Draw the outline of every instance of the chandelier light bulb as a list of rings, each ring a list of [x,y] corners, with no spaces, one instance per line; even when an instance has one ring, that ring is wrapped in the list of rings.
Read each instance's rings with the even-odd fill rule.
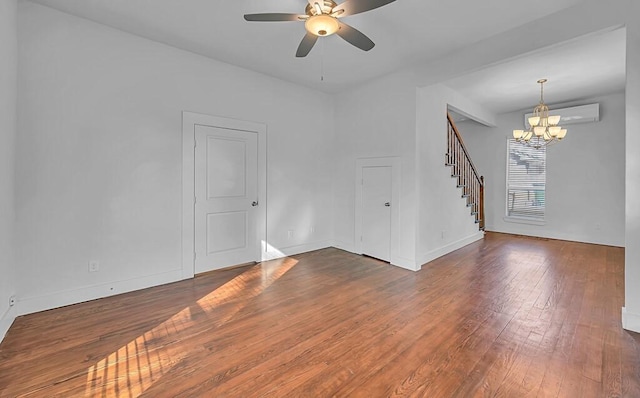
[[[559,124],[561,117],[562,116],[556,115],[552,115],[548,117],[548,122],[550,126],[556,126]]]
[[[561,130],[561,127],[559,126],[552,126],[548,128],[549,132],[549,134],[553,137],[557,137]]]
[[[561,129],[559,133],[558,134],[558,138],[559,140],[564,138],[565,137],[567,133],[567,129]]]

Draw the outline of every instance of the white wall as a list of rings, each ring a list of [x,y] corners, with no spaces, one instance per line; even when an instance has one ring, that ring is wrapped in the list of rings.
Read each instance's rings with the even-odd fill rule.
[[[623,325],[628,329],[640,333],[640,269],[640,2],[634,1],[629,4],[629,9],[626,15],[627,21],[627,65],[626,108],[626,202],[626,216],[625,283],[625,307],[623,311]]]
[[[1,341],[13,321],[15,313],[9,306],[9,296],[16,294],[16,281],[13,251],[14,203],[14,145],[16,133],[17,65],[17,17],[16,0],[0,0],[0,339]]]
[[[417,257],[421,265],[483,237],[483,233],[479,231],[479,227],[462,197],[461,189],[457,187],[457,180],[451,177],[451,169],[445,166],[445,156],[447,148],[447,110],[448,105],[493,125],[495,116],[479,105],[468,100],[450,88],[440,84],[418,89],[417,100],[416,150],[417,154],[418,215]]]
[[[181,114],[182,110],[265,123],[268,127],[268,199],[267,203],[268,243],[277,249],[290,253],[329,246],[332,238],[332,172],[326,168],[332,159],[333,110],[329,96],[164,45],[27,2],[21,2],[19,9],[19,136],[17,142],[16,193],[19,311],[25,313],[179,279],[181,264]],[[88,273],[88,260],[100,260],[100,272]],[[309,108],[325,116],[309,124]],[[289,229],[294,230],[293,239],[286,237]]]
[[[474,122],[461,122],[458,126],[477,167],[484,174],[486,183],[486,230],[617,246],[624,246],[625,154],[625,107],[624,92],[582,100],[578,103],[554,105],[550,108],[596,103],[600,104],[600,122],[568,125],[568,135],[564,141],[547,148],[547,171],[545,225],[532,225],[504,221],[506,194],[506,142],[513,129],[522,128],[525,115],[530,109],[500,115],[494,128],[485,127]]]
[[[408,73],[384,77],[356,90],[335,97],[335,126],[330,115],[310,127],[306,122],[307,109],[319,107],[332,115],[331,98],[259,75],[189,54],[27,3],[21,8],[20,132],[17,169],[18,197],[20,289],[25,298],[49,297],[95,286],[108,287],[111,282],[167,274],[178,267],[179,215],[179,121],[173,115],[184,110],[252,120],[269,124],[269,216],[287,227],[269,221],[269,240],[277,246],[297,245],[301,248],[319,245],[330,237],[331,220],[335,220],[335,244],[349,249],[353,244],[355,158],[394,155],[402,157],[401,251],[407,262],[419,263],[423,247],[416,247],[417,232],[416,119],[416,86],[428,85],[557,43],[615,25],[628,25],[628,82],[626,94],[626,318],[640,321],[640,248],[640,177],[640,115],[640,14],[637,0],[622,0],[613,4],[592,0],[489,39]],[[291,242],[284,236],[289,227],[305,230],[297,221],[302,214],[319,221],[314,238],[300,234]],[[86,275],[86,260],[96,258],[103,262],[100,275]],[[335,195],[331,195],[331,177],[335,177]],[[335,147],[329,143],[332,129],[335,133]]]
[[[356,159],[364,158],[398,156],[401,160],[401,168],[399,226],[398,236],[392,239],[398,239],[399,245],[397,256],[392,263],[411,269],[415,268],[415,167],[415,87],[412,83],[412,75],[394,74],[377,79],[371,83],[360,88],[337,95],[334,101],[335,107],[335,141],[334,145],[336,158],[334,166],[335,196],[334,208],[335,246],[350,251],[354,251],[355,217],[355,191]]]

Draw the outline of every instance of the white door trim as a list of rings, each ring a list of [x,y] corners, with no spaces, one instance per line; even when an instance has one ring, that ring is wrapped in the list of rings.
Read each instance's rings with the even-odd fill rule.
[[[399,201],[400,195],[400,182],[401,174],[400,170],[401,160],[399,157],[381,157],[377,158],[364,158],[356,159],[355,214],[355,229],[354,244],[355,253],[362,254],[362,193],[363,168],[368,167],[391,167],[392,181],[391,196],[391,230],[390,253],[390,263],[395,265],[401,262],[398,257],[399,243],[399,211],[400,205]]]
[[[258,136],[258,197],[257,236],[260,243],[260,258],[256,258],[255,261],[262,261],[265,257],[266,227],[266,178],[267,174],[266,167],[266,138],[267,128],[265,124],[202,114],[183,111],[182,116],[182,231],[182,279],[193,278],[195,271],[195,210],[194,206],[195,190],[195,126],[198,125],[218,127],[228,129],[256,132]]]

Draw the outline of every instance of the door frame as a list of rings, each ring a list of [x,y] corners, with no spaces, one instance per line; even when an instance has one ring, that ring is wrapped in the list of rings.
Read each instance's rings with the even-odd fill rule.
[[[391,167],[391,223],[390,246],[390,264],[397,264],[399,244],[399,228],[400,182],[401,174],[400,170],[401,160],[399,157],[377,157],[375,158],[362,158],[356,159],[355,199],[355,218],[354,251],[358,254],[363,254],[362,247],[362,225],[363,173],[363,168],[368,167]]]
[[[198,113],[183,111],[182,116],[182,251],[182,278],[186,279],[194,277],[195,273],[195,142],[195,129],[197,125],[217,127],[227,129],[254,132],[258,134],[258,199],[259,205],[257,211],[257,236],[260,256],[254,261],[261,261],[265,259],[266,225],[267,214],[266,209],[267,202],[266,187],[267,172],[266,151],[267,126],[265,124]]]

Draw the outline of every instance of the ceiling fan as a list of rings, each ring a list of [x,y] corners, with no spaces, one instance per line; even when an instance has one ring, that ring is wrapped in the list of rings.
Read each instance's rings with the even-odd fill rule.
[[[307,32],[297,49],[296,57],[305,57],[311,50],[320,36],[328,36],[335,33],[349,43],[365,51],[371,50],[375,44],[365,35],[356,29],[342,22],[339,18],[365,12],[386,5],[396,0],[346,0],[338,5],[334,0],[308,0],[304,14],[275,13],[247,14],[243,15],[246,21],[268,22],[297,21],[304,21]]]

